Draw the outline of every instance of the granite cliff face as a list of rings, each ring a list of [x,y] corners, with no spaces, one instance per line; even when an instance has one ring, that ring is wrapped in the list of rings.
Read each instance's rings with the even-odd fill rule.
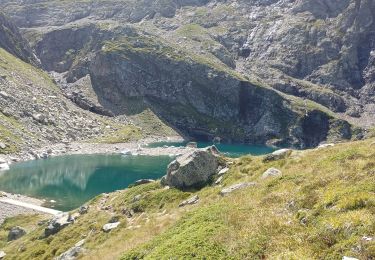
[[[374,123],[374,30],[374,4],[372,0],[316,1],[308,0],[290,1],[286,0],[218,1],[147,0],[141,1],[17,1],[5,0],[0,4],[30,42],[42,64],[43,69],[51,71],[65,95],[83,109],[106,116],[135,115],[149,108],[168,124],[184,135],[199,139],[210,140],[216,136],[228,141],[259,143],[268,142],[306,147],[317,146],[321,141],[353,138],[354,126],[371,127]]]

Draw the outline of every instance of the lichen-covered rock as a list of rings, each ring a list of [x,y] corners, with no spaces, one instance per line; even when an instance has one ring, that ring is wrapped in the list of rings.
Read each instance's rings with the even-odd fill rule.
[[[226,188],[225,188],[219,193],[223,196],[225,196],[237,190],[243,189],[248,187],[256,185],[256,183],[254,182],[244,182],[246,183],[241,183],[235,184]]]
[[[218,152],[217,147],[214,146],[206,148],[197,150],[187,153],[179,157],[168,166],[167,173],[162,179],[162,184],[166,185],[180,189],[195,188],[199,188],[205,185],[210,181],[212,176],[215,175],[217,168],[219,164],[218,157]]]
[[[271,168],[269,169],[262,174],[262,178],[264,179],[270,177],[280,177],[282,176],[282,172],[279,170],[275,168]]]

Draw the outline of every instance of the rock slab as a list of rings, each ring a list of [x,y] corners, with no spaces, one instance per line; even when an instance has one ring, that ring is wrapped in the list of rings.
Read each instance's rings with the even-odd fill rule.
[[[227,188],[225,188],[219,193],[223,196],[227,195],[237,190],[243,189],[248,187],[256,185],[256,183],[254,182],[244,182],[246,183],[241,183],[235,184]]]
[[[199,196],[197,195],[194,196],[184,201],[179,204],[179,207],[183,207],[188,205],[192,205],[198,203],[199,201]]]

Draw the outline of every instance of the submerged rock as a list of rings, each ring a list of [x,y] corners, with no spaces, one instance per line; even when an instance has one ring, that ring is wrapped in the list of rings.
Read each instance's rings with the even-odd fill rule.
[[[167,173],[162,179],[162,184],[166,186],[166,185],[180,189],[191,188],[199,188],[203,186],[209,182],[210,178],[214,175],[219,164],[218,159],[219,152],[215,146],[212,146],[207,148],[197,150],[183,155],[179,157],[168,166]]]
[[[192,205],[198,203],[199,199],[198,195],[196,195],[184,201],[179,204],[179,207],[183,207],[188,205]]]
[[[225,188],[219,193],[223,196],[224,196],[233,192],[237,190],[246,188],[252,186],[256,185],[256,183],[254,182],[247,182],[245,183],[241,183],[233,185],[227,188]]]
[[[11,228],[8,234],[8,241],[12,241],[16,240],[20,238],[26,234],[26,231],[22,228],[18,226]]]

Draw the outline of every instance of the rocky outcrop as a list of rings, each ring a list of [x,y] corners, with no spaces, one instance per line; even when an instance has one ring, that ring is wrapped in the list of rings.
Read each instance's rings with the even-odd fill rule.
[[[37,66],[40,64],[36,57],[28,42],[24,38],[21,34],[18,29],[4,14],[0,12],[0,48],[4,49],[10,53],[26,62],[30,63]]]
[[[215,146],[197,150],[183,155],[177,158],[176,160],[169,164],[166,175],[162,178],[161,183],[164,185],[166,185],[180,189],[200,188],[208,183],[215,174],[219,164],[218,159],[218,151]]]
[[[51,220],[49,221],[48,225],[45,229],[44,233],[45,237],[47,237],[51,235],[53,235],[60,231],[60,230],[73,223],[74,221],[69,213],[61,213],[61,214],[55,217]]]
[[[171,0],[159,2],[154,0],[132,1],[99,1],[93,0],[80,2],[39,0],[20,4],[7,5],[11,0],[5,0],[1,5],[33,43],[44,69],[59,72],[62,79],[59,85],[68,97],[82,108],[106,116],[132,115],[141,109],[150,109],[164,121],[184,135],[200,140],[211,140],[216,137],[221,137],[223,141],[254,143],[265,143],[271,140],[277,140],[277,144],[295,146],[299,148],[313,147],[326,140],[351,138],[351,126],[339,117],[356,124],[369,126],[373,124],[374,101],[373,70],[374,36],[372,32],[374,4],[370,0],[320,1],[316,3],[310,0],[292,1],[212,1],[208,0],[192,1]]]

